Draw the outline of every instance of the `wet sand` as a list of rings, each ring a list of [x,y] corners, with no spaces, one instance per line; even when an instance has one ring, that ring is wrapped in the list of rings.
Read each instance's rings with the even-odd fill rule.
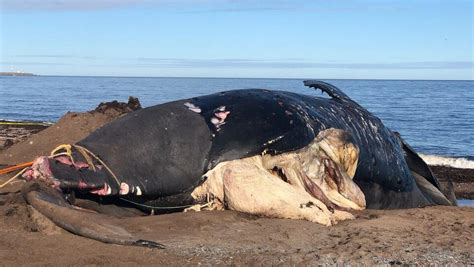
[[[49,127],[50,124],[39,122],[15,122],[0,120],[0,150],[4,149],[11,146],[16,143],[26,140],[31,135],[39,132]]]
[[[371,210],[360,212],[355,220],[343,222],[333,227],[326,227],[305,221],[263,218],[230,211],[197,212],[181,213],[121,219],[113,219],[115,223],[144,238],[164,243],[168,249],[161,250],[105,244],[70,234],[59,228],[26,205],[20,193],[23,182],[17,181],[0,190],[0,257],[3,265],[42,265],[46,264],[69,265],[109,265],[142,264],[151,265],[168,264],[205,265],[226,264],[251,265],[328,264],[338,263],[387,264],[474,264],[474,208],[450,207],[431,207],[414,209],[381,211]],[[96,128],[124,113],[118,109],[105,109],[87,113],[69,113],[53,126],[31,135],[21,142],[0,150],[0,164],[9,165],[26,161],[37,155],[46,154],[58,144],[74,142],[81,139]],[[452,177],[458,197],[473,198],[474,171],[444,167],[433,167],[434,174]],[[6,180],[10,176],[2,175],[0,181]]]

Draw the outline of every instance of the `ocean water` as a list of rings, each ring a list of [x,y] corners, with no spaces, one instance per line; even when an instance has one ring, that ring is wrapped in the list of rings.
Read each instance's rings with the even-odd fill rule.
[[[458,162],[459,167],[474,167],[474,81],[365,80],[323,80],[337,86],[357,102],[382,119],[386,126],[400,133],[417,151],[422,153],[430,164],[449,161]],[[68,111],[85,111],[93,109],[101,102],[115,100],[126,101],[130,95],[138,97],[144,107],[179,99],[208,94],[231,89],[254,88],[264,88],[290,91],[310,95],[323,96],[320,91],[316,92],[304,86],[301,79],[241,79],[219,78],[140,78],[118,77],[71,77],[36,76],[32,77],[0,77],[0,119],[15,120],[28,120],[55,121]]]
[[[457,202],[458,206],[463,207],[469,207],[474,208],[474,200],[472,199],[458,199]]]

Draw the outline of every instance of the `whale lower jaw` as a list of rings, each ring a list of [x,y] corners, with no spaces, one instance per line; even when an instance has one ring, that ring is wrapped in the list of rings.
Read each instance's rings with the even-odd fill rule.
[[[238,211],[269,217],[296,219],[302,219],[326,225],[333,225],[342,220],[353,219],[352,211],[365,209],[365,197],[361,190],[352,180],[357,165],[359,152],[356,146],[351,143],[346,133],[337,129],[329,129],[321,132],[308,146],[295,151],[273,156],[265,154],[221,163],[206,173],[207,180],[192,192],[192,196],[200,204],[192,208],[193,210],[202,208],[219,209],[227,208]]]

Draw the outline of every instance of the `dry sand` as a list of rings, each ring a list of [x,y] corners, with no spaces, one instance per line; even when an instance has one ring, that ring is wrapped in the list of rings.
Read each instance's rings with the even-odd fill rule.
[[[446,207],[432,207],[415,209],[386,211],[368,210],[359,213],[356,220],[343,222],[333,227],[326,227],[305,221],[264,218],[228,211],[179,213],[111,220],[139,236],[166,244],[168,249],[161,250],[105,244],[68,233],[54,226],[46,219],[26,205],[20,193],[23,182],[18,181],[0,190],[0,256],[2,265],[43,265],[47,264],[68,265],[126,265],[185,264],[189,265],[206,264],[269,265],[355,263],[374,264],[435,263],[474,264],[474,208]],[[21,142],[0,151],[0,164],[9,165],[31,160],[36,155],[46,154],[59,143],[71,143],[81,139],[98,127],[124,113],[120,108],[107,109],[103,106],[101,110],[87,113],[68,113],[57,124],[31,136]],[[440,167],[433,169],[437,175],[448,175],[456,178],[455,187],[462,191],[465,197],[472,197],[474,177],[472,171]],[[8,176],[2,175],[0,180],[4,181]]]

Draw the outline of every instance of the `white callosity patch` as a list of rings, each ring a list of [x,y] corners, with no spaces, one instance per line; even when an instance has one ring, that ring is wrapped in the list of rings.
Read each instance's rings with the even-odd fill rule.
[[[136,194],[137,196],[141,196],[142,194],[142,192],[139,186],[138,185],[135,189]]]
[[[341,209],[350,210],[360,210],[365,208],[365,198],[362,192],[352,180],[357,165],[358,155],[358,149],[351,143],[347,142],[346,133],[340,130],[330,129],[320,133],[311,144],[300,150],[275,156],[267,155],[259,155],[247,158],[220,163],[216,167],[205,174],[207,180],[193,191],[192,195],[195,199],[204,203],[209,200],[209,194],[213,202],[220,202],[218,206],[253,214],[282,218],[303,219],[326,225],[334,225],[337,221],[353,218],[352,214]]]
[[[268,141],[263,145],[265,146],[269,145],[283,138],[284,136],[285,135],[281,135]]]
[[[128,184],[123,182],[122,182],[120,186],[120,189],[119,194],[121,195],[125,195],[129,193],[130,192],[130,188]]]
[[[188,106],[188,109],[194,112],[199,113],[201,112],[201,109],[193,104],[189,102],[184,103],[184,104],[187,108]]]
[[[141,196],[142,194],[142,192],[139,186],[136,186],[130,185],[124,182],[122,182],[120,186],[120,189],[119,194],[122,195],[135,194],[133,195]]]

